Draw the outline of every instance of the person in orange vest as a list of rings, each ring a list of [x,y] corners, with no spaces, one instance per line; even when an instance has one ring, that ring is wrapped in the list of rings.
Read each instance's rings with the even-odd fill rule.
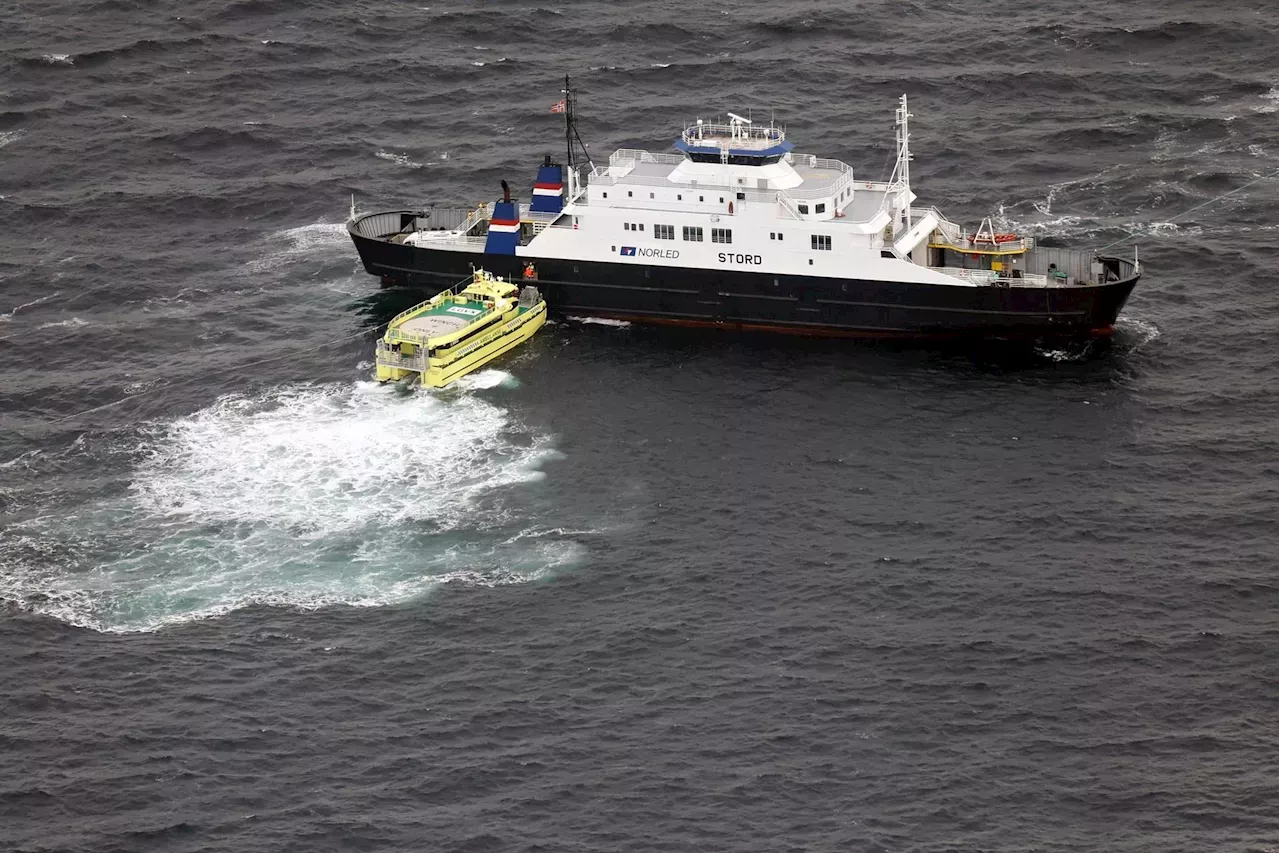
[[[532,262],[527,262],[524,270],[523,277],[527,279],[536,279],[536,271]]]

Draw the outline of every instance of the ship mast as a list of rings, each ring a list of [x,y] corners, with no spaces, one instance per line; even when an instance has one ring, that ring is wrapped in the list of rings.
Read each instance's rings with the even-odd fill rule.
[[[583,158],[593,172],[595,168],[585,145],[582,141],[576,129],[576,96],[571,87],[569,75],[565,74],[564,83],[564,100],[567,186],[568,192],[567,198],[572,199],[577,191],[578,176],[575,162],[574,149],[574,142],[582,152]]]
[[[896,111],[897,161],[895,168],[895,184],[900,185],[899,196],[905,209],[905,227],[909,230],[911,226],[910,189],[910,180],[909,165],[911,158],[909,147],[909,129],[908,122],[911,115],[908,110],[906,94],[900,96],[900,104]]]

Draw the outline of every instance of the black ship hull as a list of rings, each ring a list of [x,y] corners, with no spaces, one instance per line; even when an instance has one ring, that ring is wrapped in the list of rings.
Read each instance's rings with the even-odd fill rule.
[[[1093,337],[1107,334],[1140,277],[1131,261],[1103,258],[1115,281],[1052,287],[971,287],[765,273],[542,258],[416,247],[362,235],[353,222],[348,228],[366,271],[381,278],[384,284],[418,286],[433,293],[453,285],[477,267],[519,281],[528,262],[535,266],[537,283],[551,310],[561,313],[645,322],[767,330],[797,334],[847,336],[1025,338]]]

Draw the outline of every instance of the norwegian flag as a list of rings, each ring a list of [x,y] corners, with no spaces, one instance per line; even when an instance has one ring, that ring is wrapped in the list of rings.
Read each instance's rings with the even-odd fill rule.
[[[566,110],[566,101],[564,98],[552,105],[551,111],[554,113],[564,113]]]

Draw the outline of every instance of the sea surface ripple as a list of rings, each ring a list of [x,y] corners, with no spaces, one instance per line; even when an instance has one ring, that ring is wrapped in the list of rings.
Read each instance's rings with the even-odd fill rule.
[[[1276,851],[1277,713],[1277,91],[1275,7],[1261,4],[921,2],[457,4],[13,0],[0,30],[0,850],[19,851],[849,851]],[[681,333],[559,316],[522,351],[440,394],[405,394],[367,381],[377,328],[416,296],[379,287],[359,266],[342,224],[349,204],[474,206],[504,179],[526,194],[538,161],[564,144],[553,104],[566,71],[581,86],[582,132],[598,160],[618,146],[666,150],[683,121],[733,110],[782,119],[799,150],[844,159],[872,180],[887,174],[896,97],[911,97],[916,191],[963,223],[987,216],[1051,245],[1139,252],[1146,271],[1109,344],[1009,352]]]

